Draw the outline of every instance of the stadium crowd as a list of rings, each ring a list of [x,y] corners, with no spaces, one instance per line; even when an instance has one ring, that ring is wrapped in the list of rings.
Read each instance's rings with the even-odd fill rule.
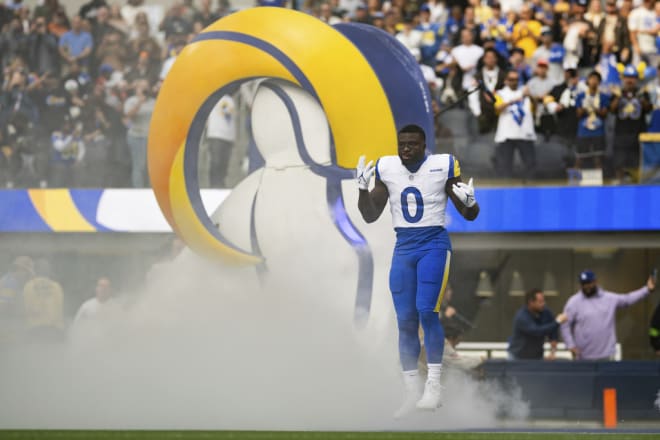
[[[514,150],[519,149],[528,177],[535,177],[536,151],[552,139],[566,147],[565,167],[596,167],[621,179],[639,164],[639,133],[660,130],[660,80],[657,75],[660,43],[660,2],[652,0],[555,0],[432,0],[426,3],[415,1],[308,0],[296,7],[330,24],[346,21],[371,24],[393,35],[417,57],[431,89],[436,113],[436,134],[440,151],[452,151],[451,139],[461,136],[466,144],[484,138],[489,147],[470,154],[486,155],[498,177],[511,176]],[[67,10],[58,0],[44,0],[31,9],[20,0],[9,0],[0,5],[0,81],[0,186],[5,187],[146,187],[146,141],[150,117],[159,87],[179,51],[203,28],[233,10],[227,0],[184,0],[167,9],[160,5],[148,5],[142,0],[129,0],[124,4],[91,0],[76,11]],[[484,89],[460,103],[460,111],[467,116],[462,133],[443,120],[439,112],[479,85]],[[507,124],[530,125],[531,130],[521,130],[520,139],[497,134],[496,129]],[[515,72],[516,85],[507,80],[507,72]],[[474,159],[458,152],[465,164]],[[512,119],[503,123],[503,113],[509,114]],[[225,142],[218,148],[231,149]]]

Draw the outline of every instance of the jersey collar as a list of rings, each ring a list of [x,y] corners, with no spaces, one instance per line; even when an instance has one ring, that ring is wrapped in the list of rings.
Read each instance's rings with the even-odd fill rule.
[[[412,173],[416,173],[421,167],[423,163],[427,160],[428,156],[428,155],[425,154],[424,158],[418,162],[411,165],[406,165],[402,163],[402,165]]]

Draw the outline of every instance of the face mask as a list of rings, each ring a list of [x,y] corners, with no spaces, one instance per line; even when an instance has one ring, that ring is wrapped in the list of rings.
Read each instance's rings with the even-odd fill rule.
[[[598,289],[594,286],[595,287],[587,288],[583,287],[582,290],[583,294],[588,297],[590,297],[596,294]]]

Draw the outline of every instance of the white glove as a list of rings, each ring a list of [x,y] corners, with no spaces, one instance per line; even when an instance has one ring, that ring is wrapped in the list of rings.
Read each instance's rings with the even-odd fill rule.
[[[467,184],[460,182],[453,184],[452,188],[453,192],[466,207],[471,207],[476,204],[476,200],[474,196],[473,179],[472,177]]]
[[[370,180],[375,171],[375,168],[372,161],[365,165],[365,155],[360,156],[356,169],[356,178],[359,190],[368,190],[369,186]]]

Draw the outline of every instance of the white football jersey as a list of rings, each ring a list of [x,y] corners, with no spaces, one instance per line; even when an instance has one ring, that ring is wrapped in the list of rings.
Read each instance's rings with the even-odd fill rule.
[[[433,226],[445,226],[445,213],[447,201],[447,195],[445,191],[445,185],[448,179],[460,176],[460,167],[458,161],[452,155],[446,154],[428,155],[425,160],[416,172],[411,172],[403,165],[399,156],[384,156],[376,163],[376,177],[384,183],[388,189],[390,206],[394,228],[413,228]]]

